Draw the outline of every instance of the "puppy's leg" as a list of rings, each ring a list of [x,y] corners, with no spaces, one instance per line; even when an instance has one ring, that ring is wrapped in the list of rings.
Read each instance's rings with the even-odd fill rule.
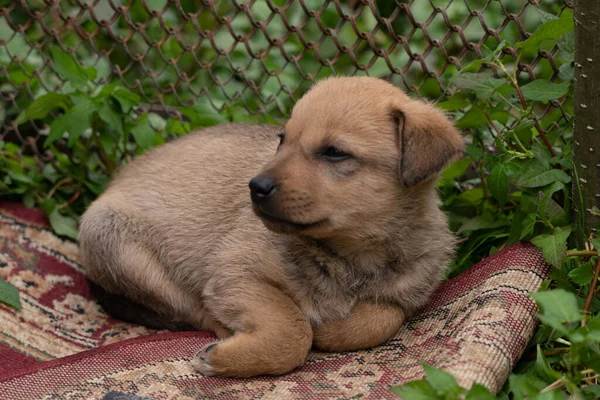
[[[325,323],[313,328],[315,345],[322,350],[339,352],[363,349],[377,346],[385,342],[398,332],[405,319],[405,315],[401,308],[383,304],[361,303],[353,308],[349,318]]]
[[[291,371],[304,363],[312,343],[312,328],[300,310],[290,298],[272,286],[258,283],[252,286],[252,292],[230,288],[228,296],[221,299],[215,299],[220,310],[217,316],[227,326],[235,331],[233,336],[217,344],[211,344],[198,353],[191,364],[204,375],[213,376],[248,377],[260,375],[280,375]]]

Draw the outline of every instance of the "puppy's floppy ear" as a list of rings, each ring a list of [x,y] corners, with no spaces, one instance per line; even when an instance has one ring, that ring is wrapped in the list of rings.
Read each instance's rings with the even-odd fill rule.
[[[392,114],[397,122],[400,152],[400,177],[403,184],[407,187],[416,185],[436,175],[448,164],[462,155],[464,148],[463,139],[450,120],[440,111],[430,104],[420,101],[405,98],[402,102],[392,106]]]

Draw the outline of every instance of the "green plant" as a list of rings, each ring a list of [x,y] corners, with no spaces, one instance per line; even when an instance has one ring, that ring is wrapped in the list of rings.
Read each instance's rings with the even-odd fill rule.
[[[35,129],[42,123],[43,140],[39,140],[33,154],[24,152],[19,145],[10,141],[0,141],[0,195],[19,198],[28,207],[39,207],[45,212],[53,229],[58,235],[77,240],[77,219],[95,198],[104,191],[107,184],[120,165],[136,155],[165,142],[167,138],[187,134],[191,129],[209,126],[228,121],[240,121],[253,119],[234,107],[226,115],[222,115],[206,104],[201,102],[194,106],[180,109],[181,118],[172,118],[167,115],[162,116],[146,109],[140,96],[117,82],[101,85],[93,83],[99,73],[95,67],[83,68],[73,56],[52,45],[50,52],[54,67],[64,84],[60,92],[43,90],[37,78],[32,78],[27,84],[38,89],[35,100],[23,104],[23,111],[16,116],[14,123],[26,131],[29,123]],[[0,279],[0,302],[16,308],[20,308],[17,288]],[[49,155],[44,163],[40,162],[40,155],[44,152]]]
[[[437,399],[454,400],[462,399],[473,400],[484,400],[495,399],[488,389],[475,383],[468,391],[460,386],[452,375],[442,370],[438,369],[424,363],[423,366],[427,379],[413,381],[401,386],[392,389],[392,391],[402,398],[413,400]]]
[[[47,125],[43,148],[49,150],[52,162],[40,167],[35,157],[20,154],[20,148],[12,142],[0,143],[3,159],[0,169],[6,175],[0,187],[1,193],[8,195],[20,195],[27,206],[39,205],[48,216],[54,230],[59,234],[77,240],[76,219],[96,196],[103,192],[107,183],[120,164],[134,155],[165,142],[167,134],[172,136],[185,134],[191,129],[192,123],[164,117],[143,108],[141,97],[118,83],[97,86],[92,83],[98,73],[94,67],[83,68],[68,54],[53,46],[51,52],[54,65],[61,78],[65,80],[62,92],[51,92],[43,93],[27,106],[15,119],[15,124],[22,125],[32,121],[43,121]],[[206,126],[224,121],[220,115],[208,112],[200,116],[197,112],[192,115],[195,125]],[[183,114],[194,111],[183,109]]]
[[[9,283],[0,278],[0,302],[18,310],[21,308],[21,304],[18,289]]]
[[[455,229],[463,239],[458,255],[449,272],[450,276],[457,275],[478,260],[520,240],[529,240],[542,250],[544,259],[554,267],[550,279],[543,283],[542,291],[531,295],[538,305],[541,324],[529,348],[500,396],[518,399],[567,399],[565,392],[576,398],[585,399],[599,398],[600,388],[597,383],[600,371],[600,302],[595,295],[600,263],[600,239],[590,238],[579,243],[577,236],[585,238],[584,232],[577,232],[572,226],[571,201],[578,201],[578,193],[572,193],[571,182],[576,173],[572,160],[572,121],[558,114],[542,122],[535,114],[542,104],[558,100],[566,114],[572,115],[573,39],[573,22],[571,14],[565,13],[559,18],[543,14],[545,21],[529,39],[516,45],[520,59],[549,41],[558,43],[562,63],[558,80],[538,79],[528,83],[522,80],[514,64],[508,66],[503,60],[503,49],[511,44],[504,42],[464,70],[452,83],[461,90],[438,105],[450,112],[467,109],[456,123],[461,129],[471,129],[472,142],[467,149],[468,157],[456,162],[445,171],[440,185],[445,205]],[[401,386],[394,391],[407,399],[447,399],[496,398],[477,386],[466,392],[448,374],[425,366],[427,379]],[[468,168],[474,168],[470,177],[466,172]],[[484,72],[479,72],[482,66],[488,67]]]

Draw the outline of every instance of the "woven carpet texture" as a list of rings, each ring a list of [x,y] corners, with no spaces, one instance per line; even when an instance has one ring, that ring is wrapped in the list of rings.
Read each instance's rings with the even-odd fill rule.
[[[153,399],[348,399],[361,394],[365,399],[394,399],[389,387],[423,377],[422,361],[451,372],[464,387],[477,381],[497,393],[524,350],[536,327],[535,305],[527,294],[538,289],[549,273],[549,268],[536,248],[529,244],[519,243],[501,251],[478,264],[462,275],[443,284],[423,310],[405,324],[394,338],[384,345],[369,350],[339,354],[313,351],[304,366],[285,376],[238,380],[200,376],[190,366],[190,360],[201,347],[218,339],[209,332],[176,333],[155,331],[109,318],[93,300],[79,264],[77,245],[53,235],[42,212],[9,203],[0,203],[0,277],[19,288],[23,308],[17,312],[0,304],[0,399],[23,399],[120,398],[118,392]]]

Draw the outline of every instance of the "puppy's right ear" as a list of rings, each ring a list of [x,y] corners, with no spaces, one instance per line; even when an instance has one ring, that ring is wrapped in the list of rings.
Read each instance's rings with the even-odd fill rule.
[[[407,187],[414,186],[435,176],[452,161],[462,156],[464,149],[464,142],[462,137],[449,119],[439,110],[432,105],[424,102],[410,99],[406,97],[403,102],[392,106],[392,115],[396,120],[399,131],[400,163],[400,177],[403,184]]]

